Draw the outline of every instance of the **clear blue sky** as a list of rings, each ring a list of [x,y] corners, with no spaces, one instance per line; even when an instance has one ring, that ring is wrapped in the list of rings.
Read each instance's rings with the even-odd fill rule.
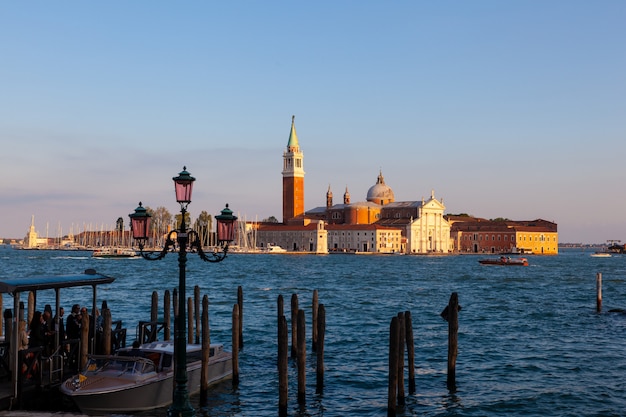
[[[432,192],[444,201],[448,213],[466,213],[485,218],[505,217],[518,220],[541,218],[558,223],[561,242],[603,242],[609,239],[626,239],[626,168],[626,2],[622,0],[484,1],[356,1],[299,2],[119,1],[5,1],[0,4],[0,237],[24,237],[33,215],[38,233],[51,236],[88,226],[110,225],[133,211],[139,201],[152,208],[163,206],[176,213],[172,179],[185,165],[197,179],[190,211],[194,218],[202,209],[216,215],[227,201],[236,214],[249,220],[281,215],[282,154],[287,143],[292,114],[304,156],[306,209],[323,205],[329,184],[338,203],[347,186],[354,201],[363,201],[381,169],[398,201],[419,200]]]

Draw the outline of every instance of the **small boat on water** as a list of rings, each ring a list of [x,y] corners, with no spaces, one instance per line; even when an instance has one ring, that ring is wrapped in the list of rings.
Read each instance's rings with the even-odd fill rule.
[[[132,258],[137,257],[137,253],[133,249],[127,248],[106,247],[100,248],[93,251],[92,257],[99,258]]]
[[[278,245],[274,245],[268,244],[267,247],[267,252],[270,253],[283,253],[287,252],[287,250]]]
[[[612,257],[611,253],[605,252],[596,252],[589,255],[592,257]]]
[[[477,261],[481,264],[488,265],[513,266],[528,266],[529,264],[527,258],[519,257],[521,258],[513,258],[502,256],[498,258],[488,259],[484,259]]]
[[[172,403],[174,382],[174,341],[158,341],[131,348],[120,349],[116,355],[90,355],[83,372],[66,380],[60,387],[60,391],[71,398],[83,414],[101,414],[123,413],[150,410],[167,406]],[[224,379],[232,377],[232,354],[223,350],[223,344],[211,344],[208,368],[208,383],[213,384]],[[188,388],[190,396],[200,391],[202,364],[202,350],[200,344],[187,344],[187,355]]]
[[[508,250],[503,252],[498,253],[501,255],[519,255],[530,254],[533,252],[530,250],[521,248],[513,247]]]

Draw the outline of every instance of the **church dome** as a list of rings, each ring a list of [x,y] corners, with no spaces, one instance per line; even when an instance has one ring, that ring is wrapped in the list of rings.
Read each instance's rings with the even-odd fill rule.
[[[367,195],[367,201],[372,202],[383,205],[395,201],[395,197],[393,191],[390,187],[385,184],[384,179],[381,171],[376,184],[369,189]]]

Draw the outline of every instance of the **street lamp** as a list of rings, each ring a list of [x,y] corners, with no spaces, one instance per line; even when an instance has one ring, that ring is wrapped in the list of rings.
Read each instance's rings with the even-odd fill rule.
[[[133,236],[138,243],[141,256],[148,260],[162,260],[171,249],[178,245],[179,280],[179,293],[178,314],[175,324],[175,386],[172,405],[168,410],[168,416],[192,416],[196,413],[189,401],[189,393],[187,387],[188,378],[186,364],[186,262],[188,250],[195,250],[202,260],[209,262],[219,262],[225,259],[228,251],[228,243],[234,239],[234,228],[237,217],[233,215],[227,204],[220,215],[215,216],[217,223],[217,238],[221,251],[215,249],[208,254],[203,251],[201,239],[196,231],[187,228],[185,221],[188,205],[191,201],[192,188],[195,180],[184,167],[177,177],[174,177],[176,200],[181,206],[181,219],[179,228],[168,233],[164,248],[158,254],[151,251],[144,253],[144,246],[149,236],[151,216],[140,202],[134,213],[129,214]]]

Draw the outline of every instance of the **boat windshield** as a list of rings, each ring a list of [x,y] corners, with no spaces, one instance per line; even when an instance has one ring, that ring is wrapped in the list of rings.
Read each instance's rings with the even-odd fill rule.
[[[110,356],[93,356],[90,357],[85,369],[84,375],[96,374],[107,371],[108,372],[115,372],[131,374],[135,374],[155,372],[156,368],[154,364],[151,360],[145,358]]]

